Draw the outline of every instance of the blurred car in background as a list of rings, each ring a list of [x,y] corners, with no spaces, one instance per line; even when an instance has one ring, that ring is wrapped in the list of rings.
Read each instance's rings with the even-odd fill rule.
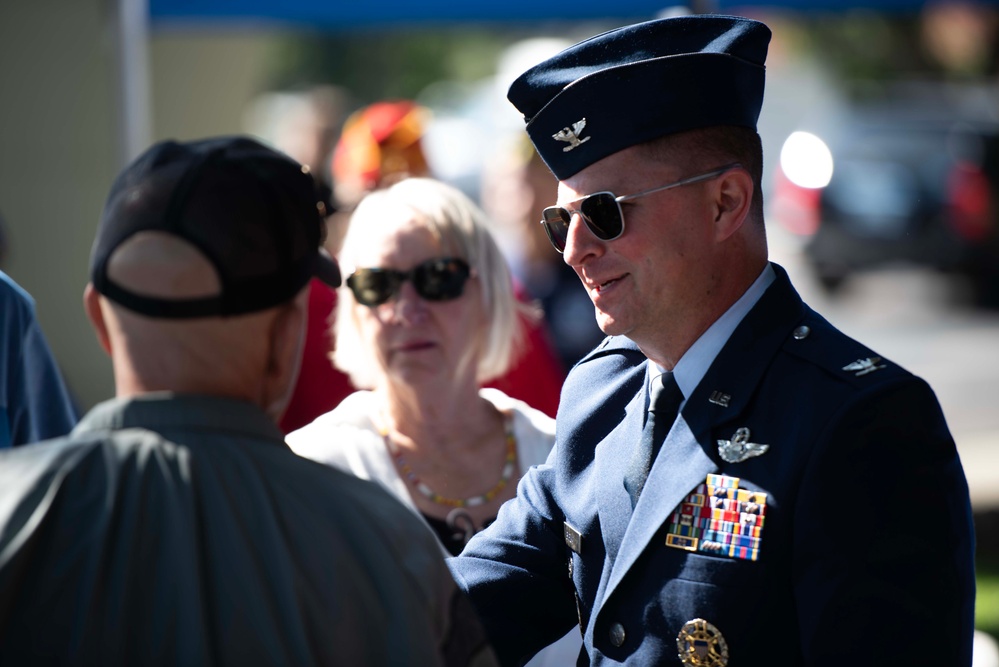
[[[875,100],[853,105],[824,136],[796,131],[785,141],[774,185],[772,209],[783,227],[805,238],[804,255],[819,282],[832,293],[856,272],[898,264],[915,264],[966,277],[978,304],[999,306],[999,123],[993,116],[999,112],[999,100],[992,89],[925,86],[886,89]]]

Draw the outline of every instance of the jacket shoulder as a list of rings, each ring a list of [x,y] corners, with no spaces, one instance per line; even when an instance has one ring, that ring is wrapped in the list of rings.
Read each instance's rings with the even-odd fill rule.
[[[914,378],[909,371],[838,329],[822,316],[809,309],[803,320],[792,329],[782,348],[782,352],[814,368],[831,379],[858,388],[865,388]]]
[[[622,336],[610,337],[576,364],[566,378],[561,396],[556,429],[559,441],[564,442],[574,433],[584,433],[595,427],[595,423],[616,423],[624,417],[625,407],[640,391],[646,375],[647,359],[633,342]]]
[[[573,370],[580,369],[585,373],[606,372],[608,368],[625,367],[633,367],[644,363],[647,359],[635,343],[624,336],[608,336],[577,363]]]

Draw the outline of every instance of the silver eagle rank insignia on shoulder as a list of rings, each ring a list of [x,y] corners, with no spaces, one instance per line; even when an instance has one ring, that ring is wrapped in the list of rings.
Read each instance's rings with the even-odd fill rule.
[[[876,356],[857,360],[841,368],[844,371],[851,371],[855,372],[855,376],[859,377],[887,367],[881,363],[882,358]]]

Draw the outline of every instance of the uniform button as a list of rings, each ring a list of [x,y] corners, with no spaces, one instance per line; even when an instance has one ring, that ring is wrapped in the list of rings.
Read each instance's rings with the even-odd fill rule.
[[[610,626],[609,635],[611,643],[614,647],[620,647],[624,644],[626,637],[626,633],[622,624],[615,622]]]
[[[792,335],[795,340],[801,340],[807,337],[810,333],[810,327],[802,325],[798,327],[794,330]]]

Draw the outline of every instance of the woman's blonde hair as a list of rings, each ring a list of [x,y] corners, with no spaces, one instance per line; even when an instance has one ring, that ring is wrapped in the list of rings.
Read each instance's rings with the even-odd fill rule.
[[[370,193],[360,202],[351,216],[338,258],[346,272],[355,270],[358,250],[370,245],[381,233],[379,226],[390,216],[398,216],[401,209],[411,211],[414,219],[428,229],[438,240],[445,255],[464,259],[478,278],[466,284],[466,289],[479,287],[485,316],[479,331],[469,342],[470,350],[478,350],[476,376],[481,385],[508,371],[520,347],[523,331],[519,317],[521,307],[514,294],[511,275],[507,263],[488,228],[488,221],[483,211],[468,197],[455,187],[430,178],[408,178],[385,189]],[[355,387],[374,388],[383,372],[369,342],[362,337],[356,312],[365,306],[358,304],[349,288],[344,285],[339,290],[334,332],[336,343],[332,358],[335,365],[349,376]]]

